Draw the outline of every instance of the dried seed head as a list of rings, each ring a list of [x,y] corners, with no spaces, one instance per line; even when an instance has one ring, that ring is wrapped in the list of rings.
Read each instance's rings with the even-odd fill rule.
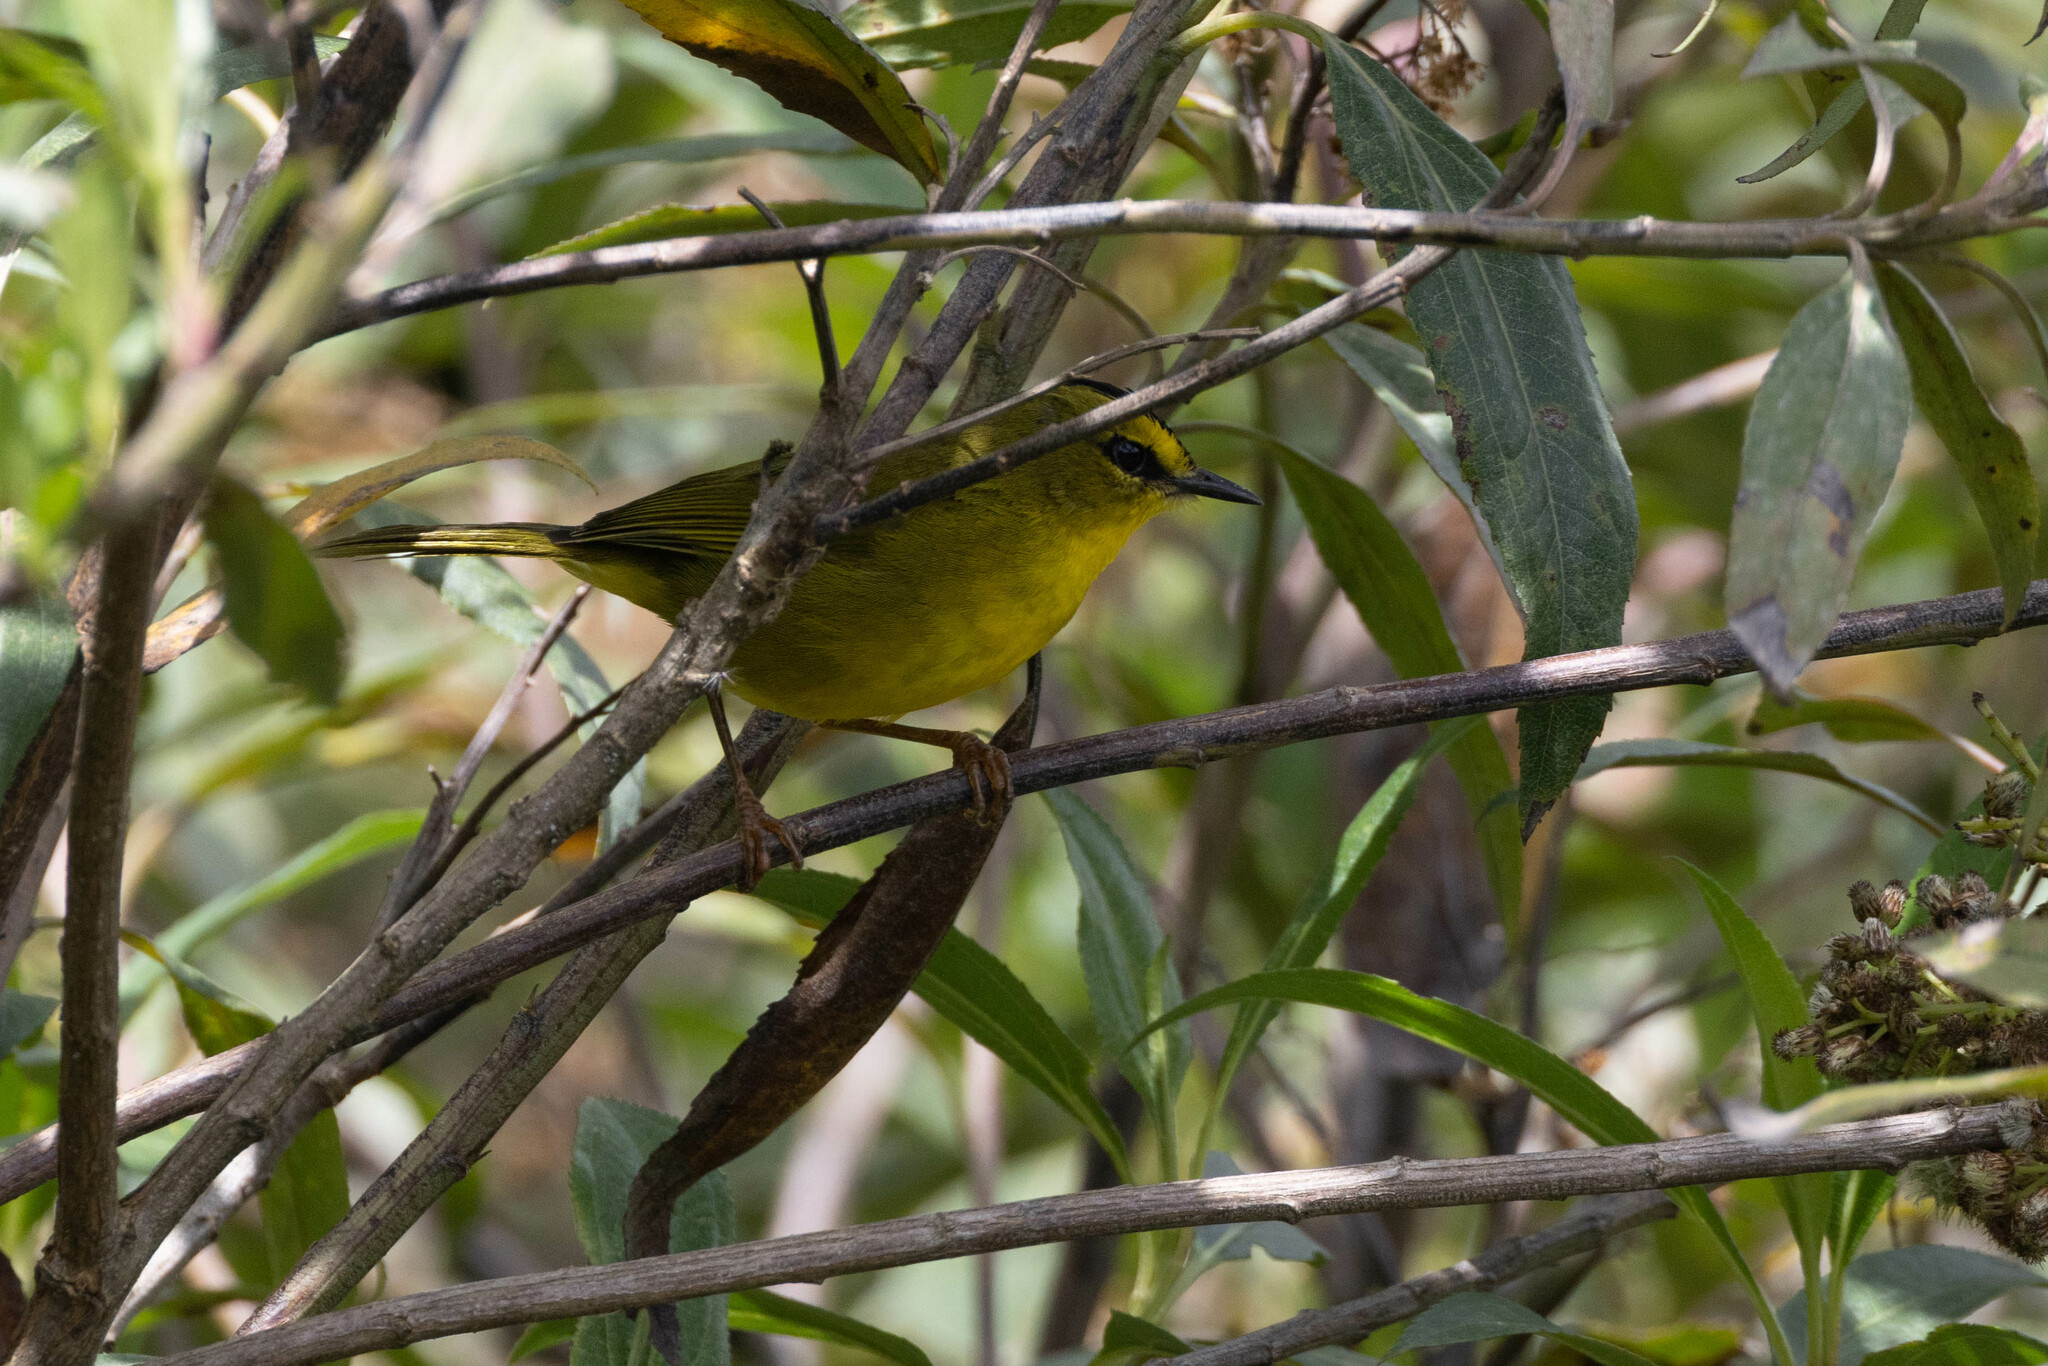
[[[1873,917],[1863,921],[1862,936],[1866,952],[1874,957],[1888,955],[1894,949],[1889,928],[1879,919]]]
[[[2004,819],[2016,819],[2021,815],[2031,794],[2031,786],[2023,773],[2018,770],[2009,770],[1988,780],[1984,789],[1982,807],[1986,815]]]
[[[1874,884],[1867,880],[1858,880],[1847,889],[1853,919],[1859,925],[1872,918],[1881,918],[1882,901],[1880,893]]]
[[[2048,1251],[2048,1189],[2037,1189],[2020,1200],[2013,1208],[2006,1236],[1999,1240],[2017,1255],[2030,1262],[2040,1260]]]
[[[1825,981],[1818,981],[1813,987],[1807,1003],[1809,1016],[1817,1020],[1831,1013],[1837,1007],[1837,998]]]
[[[1947,879],[1938,874],[1930,874],[1920,880],[1915,890],[1915,894],[1920,905],[1935,928],[1945,928],[1949,925],[1954,903],[1953,888]]]
[[[1960,1159],[1956,1173],[1960,1187],[1987,1201],[2001,1200],[2013,1189],[2016,1162],[2008,1153],[2000,1151],[1971,1152]]]
[[[1895,928],[1903,917],[1907,896],[1905,882],[1892,878],[1880,892],[1880,909],[1877,917],[1889,927]]]
[[[1868,1043],[1861,1034],[1851,1032],[1826,1041],[1816,1059],[1821,1071],[1831,1075],[1842,1074],[1851,1070],[1870,1051]]]
[[[1779,1031],[1773,1041],[1773,1050],[1782,1058],[1789,1060],[1802,1057],[1815,1057],[1820,1053],[1825,1040],[1825,1032],[1821,1025],[1811,1023]]]

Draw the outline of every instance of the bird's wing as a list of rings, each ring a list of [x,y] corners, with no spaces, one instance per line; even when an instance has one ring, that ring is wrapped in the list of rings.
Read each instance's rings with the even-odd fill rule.
[[[762,460],[695,475],[643,497],[602,512],[560,537],[563,548],[599,545],[625,547],[722,561],[730,554],[744,530],[762,483]],[[787,455],[779,449],[771,453],[767,462],[771,480],[787,463]]]

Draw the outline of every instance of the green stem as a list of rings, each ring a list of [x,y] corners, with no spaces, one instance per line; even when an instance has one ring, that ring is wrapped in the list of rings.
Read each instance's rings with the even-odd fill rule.
[[[1259,11],[1244,11],[1221,16],[1193,25],[1163,51],[1177,63],[1212,41],[1236,33],[1259,28],[1277,29],[1294,33],[1315,44],[1318,50],[1329,35],[1318,26],[1290,15]]]

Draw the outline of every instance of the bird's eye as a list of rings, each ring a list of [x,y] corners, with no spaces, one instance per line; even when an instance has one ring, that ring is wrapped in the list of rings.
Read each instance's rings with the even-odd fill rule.
[[[1122,435],[1115,435],[1105,442],[1102,448],[1106,456],[1124,473],[1135,478],[1146,478],[1163,476],[1165,472],[1154,453],[1142,444]]]

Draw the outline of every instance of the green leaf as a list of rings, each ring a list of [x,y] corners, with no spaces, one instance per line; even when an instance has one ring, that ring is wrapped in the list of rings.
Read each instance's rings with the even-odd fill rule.
[[[1297,1226],[1274,1219],[1241,1224],[1207,1225],[1194,1229],[1192,1264],[1202,1262],[1205,1269],[1220,1262],[1249,1260],[1255,1248],[1275,1259],[1319,1266],[1328,1260],[1328,1250]],[[1225,1152],[1211,1151],[1206,1154],[1201,1175],[1203,1180],[1243,1174],[1241,1169]]]
[[[535,254],[539,257],[682,237],[718,235],[765,229],[768,225],[752,205],[697,206],[670,204],[647,209],[555,244]],[[768,205],[789,228],[806,227],[841,221],[894,217],[918,212],[901,206],[815,201],[784,201]]]
[[[291,72],[290,59],[283,44],[271,41],[250,44],[214,53],[207,64],[215,99],[219,98],[239,88],[263,81],[290,78]],[[335,56],[347,49],[350,41],[345,37],[316,34],[311,38],[316,55],[323,59]]]
[[[1759,44],[1743,74],[1752,77],[1842,70],[1860,65],[1868,66],[1902,88],[1952,132],[1960,123],[1968,106],[1963,89],[1939,68],[1918,56],[1914,42],[1881,36],[1875,41],[1850,43],[1840,47],[1824,47],[1814,39],[1796,15],[1790,15],[1769,32]],[[1848,95],[1846,89],[1835,103]]]
[[[1945,934],[1915,939],[1913,953],[1927,959],[1944,978],[1963,981],[2007,1005],[2026,1008],[2048,1007],[2048,919],[2037,917],[1979,923]]]
[[[798,1337],[862,1349],[904,1366],[933,1366],[926,1353],[908,1340],[839,1313],[764,1290],[732,1292],[727,1310],[729,1330]]]
[[[1420,775],[1433,757],[1458,741],[1467,727],[1486,724],[1476,717],[1437,726],[1426,743],[1385,778],[1345,830],[1331,865],[1305,896],[1265,959],[1264,972],[1314,967],[1344,917],[1354,905],[1416,797]],[[1280,1009],[1276,1003],[1264,1000],[1239,1007],[1217,1069],[1215,1092],[1222,1094]]]
[[[514,1345],[508,1357],[508,1363],[516,1363],[525,1357],[569,1341],[574,1337],[579,1320],[570,1318],[543,1321],[529,1325]]]
[[[10,785],[16,768],[38,737],[77,659],[77,633],[67,613],[24,605],[0,609],[0,792]]]
[[[1143,1318],[1113,1309],[1103,1331],[1103,1348],[1098,1361],[1112,1353],[1125,1354],[1140,1358],[1183,1355],[1193,1350],[1191,1346],[1167,1330]]]
[[[1862,1255],[1848,1265],[1839,1348],[1839,1366],[1858,1366],[1868,1354],[1928,1336],[1939,1327],[1962,1318],[2011,1290],[2045,1284],[2039,1272],[2019,1263],[1962,1247],[1922,1244]],[[1806,1360],[1804,1292],[1788,1301],[1778,1315],[1797,1362]]]
[[[905,87],[888,65],[827,11],[793,0],[629,0],[629,5],[669,40],[759,86],[786,108],[818,118],[863,145],[894,159],[927,186],[943,179],[944,170],[929,133]]]
[[[300,1130],[277,1163],[259,1201],[263,1233],[274,1281],[281,1282],[311,1246],[346,1217],[350,1207],[347,1170],[337,1118],[332,1108],[320,1111]]]
[[[1386,1356],[1387,1360],[1406,1352],[1532,1334],[1551,1339],[1603,1366],[1655,1366],[1648,1357],[1615,1343],[1569,1331],[1518,1302],[1499,1295],[1466,1291],[1431,1306],[1412,1320]]]
[[[38,1036],[58,1005],[56,999],[7,989],[0,990],[0,1058],[9,1055]]]
[[[274,1027],[274,1022],[188,963],[170,954],[139,932],[123,930],[121,937],[130,947],[156,961],[172,977],[177,989],[184,1021],[195,1043],[209,1058],[261,1036]]]
[[[1839,285],[1813,299],[1796,315],[1753,403],[1744,440],[1741,478],[1731,529],[1725,603],[1730,624],[1774,691],[1788,691],[1823,641],[1846,601],[1861,547],[1896,469],[1911,411],[1910,376],[1882,302],[1871,281],[1854,272]]]
[[[694,164],[773,151],[802,155],[841,156],[865,150],[837,132],[817,129],[794,129],[742,134],[723,134],[667,139],[566,156],[471,189],[440,203],[426,215],[427,225],[446,221],[479,205],[516,192],[533,189],[596,170],[627,164]]]
[[[1810,1018],[1800,985],[1768,939],[1716,879],[1690,863],[1680,860],[1698,888],[1740,978],[1757,1030],[1762,1070],[1763,1103],[1778,1111],[1789,1111],[1819,1095],[1824,1083],[1811,1058],[1783,1059],[1772,1046],[1779,1032],[1807,1024]],[[1804,1257],[1816,1260],[1826,1234],[1834,1187],[1833,1175],[1823,1172],[1776,1178],[1773,1183]]]
[[[1557,259],[1468,249],[1411,287],[1406,304],[1453,424],[1462,479],[1480,510],[1526,627],[1526,659],[1617,644],[1635,561],[1637,519],[1633,489],[1600,392],[1569,273]],[[1469,210],[1498,178],[1492,162],[1433,113],[1380,63],[1332,37],[1325,42],[1334,117],[1351,167],[1374,206],[1445,211]],[[1569,783],[1604,722],[1610,699],[1595,696],[1524,707],[1520,715],[1522,827],[1525,835]]]
[[[841,17],[851,31],[896,69],[1002,61],[1010,54],[1032,8],[1031,0],[865,0],[842,11]],[[1085,39],[1115,17],[1131,12],[1132,0],[1067,0],[1056,8],[1034,50],[1045,50]]]
[[[2048,1344],[2008,1329],[1983,1324],[1953,1323],[1936,1329],[1926,1337],[1865,1356],[1865,1366],[2039,1366],[2048,1360]]]
[[[1155,915],[1147,881],[1117,836],[1097,812],[1071,790],[1062,788],[1045,793],[1063,835],[1069,862],[1080,889],[1078,940],[1081,964],[1092,1011],[1105,1048],[1143,1100],[1156,1126],[1170,1127],[1181,1082],[1191,1060],[1191,1044],[1186,1027],[1149,1030],[1148,984],[1165,943]],[[1169,1012],[1181,1002],[1181,987],[1169,961],[1160,973],[1159,1004]],[[1139,1051],[1130,1048],[1143,1036],[1148,1045]]]
[[[436,588],[447,606],[522,648],[534,644],[547,629],[526,589],[492,559],[481,557],[416,557],[395,562],[414,577]],[[597,663],[575,639],[564,632],[549,651],[545,661],[569,707],[579,714],[592,710],[613,692]],[[600,818],[598,849],[606,849],[639,819],[644,802],[647,761],[643,756],[614,789]],[[364,507],[355,515],[369,526],[432,523],[433,519],[397,504],[378,502]],[[586,741],[602,724],[601,718],[586,723],[580,732]]]
[[[1560,146],[1574,149],[1587,130],[1612,118],[1614,97],[1614,63],[1613,58],[1614,0],[1551,0],[1549,30],[1565,94],[1567,117]]]
[[[245,485],[224,475],[216,475],[204,508],[206,535],[214,548],[223,583],[228,621],[234,634],[262,658],[272,679],[298,686],[327,706],[339,699],[345,629],[300,542],[263,508],[261,499]]]
[[[1257,973],[1201,994],[1149,1023],[1146,1031],[1160,1030],[1203,1010],[1240,1001],[1280,1000],[1323,1005],[1363,1014],[1463,1054],[1515,1079],[1569,1122],[1602,1145],[1655,1142],[1658,1136],[1645,1121],[1569,1062],[1510,1029],[1455,1004],[1419,996],[1386,977],[1328,968]],[[1721,1215],[1700,1187],[1679,1187],[1667,1192],[1679,1207],[1699,1219],[1721,1249],[1766,1323],[1776,1357],[1789,1361],[1761,1288]]]
[[[1998,413],[1978,383],[1956,335],[1936,302],[1911,275],[1886,262],[1875,267],[1887,312],[1910,369],[1914,402],[1951,454],[1990,539],[2005,604],[2004,626],[2010,627],[2022,606],[2033,572],[2041,511],[2040,495],[2021,437]]]
[[[1407,678],[1462,673],[1465,664],[1446,627],[1430,583],[1400,534],[1367,493],[1332,471],[1283,449],[1275,452],[1319,554],[1398,674]],[[1499,913],[1512,942],[1520,928],[1521,843],[1508,796],[1516,787],[1499,741],[1489,724],[1462,730],[1447,756],[1464,792]],[[1353,338],[1346,345],[1357,354],[1370,345]]]
[[[1868,91],[1858,74],[1828,102],[1814,125],[1781,155],[1759,171],[1737,178],[1738,183],[1759,183],[1796,166],[1839,134],[1868,102]],[[1894,40],[1907,38],[1917,24],[1928,0],[1892,0],[1874,35],[1878,40]],[[1896,129],[1919,108],[1919,104],[1897,86],[1888,84],[1882,92]],[[1839,36],[1830,34],[1839,45]],[[1808,81],[1810,93],[1814,82]]]
[[[1092,1068],[1082,1051],[1003,961],[958,930],[949,930],[912,989],[944,1018],[998,1056],[1010,1068],[1080,1122],[1111,1157],[1119,1172],[1130,1172],[1123,1137],[1088,1085]],[[816,928],[830,922],[861,884],[857,879],[816,870],[771,869],[752,894]]]
[[[1945,827],[1901,795],[1881,785],[1849,774],[1822,756],[1796,751],[1753,750],[1698,741],[1649,739],[1600,744],[1590,752],[1577,777],[1581,780],[1611,768],[1662,766],[1732,767],[1795,773],[1834,783],[1909,817],[1931,833],[1940,834]]]
[[[1896,1188],[1896,1177],[1889,1173],[1871,1169],[1835,1173],[1836,1190],[1832,1200],[1833,1216],[1829,1233],[1831,1267],[1849,1265],[1878,1214],[1884,1210]]]
[[[173,957],[186,958],[245,917],[353,864],[413,840],[422,825],[426,811],[417,808],[365,813],[299,853],[271,873],[242,888],[220,894],[185,915],[154,937],[158,948]],[[123,969],[119,990],[124,1020],[160,978],[161,968],[147,955],[131,960]]]
[[[1484,531],[1484,519],[1458,469],[1458,458],[1451,419],[1444,413],[1425,354],[1416,347],[1375,327],[1349,322],[1325,335],[1324,340],[1373,392],[1429,464]],[[1488,551],[1496,554],[1487,536]]]
[[[677,1119],[616,1099],[592,1098],[579,1107],[569,1184],[578,1236],[591,1265],[610,1264],[624,1259],[624,1221],[630,1184],[651,1152],[677,1130]],[[733,1240],[735,1221],[733,1203],[722,1170],[697,1181],[677,1202],[671,1218],[671,1252],[727,1245]],[[682,1301],[676,1305],[685,1366],[728,1366],[727,1298],[722,1295]],[[628,1366],[634,1333],[634,1321],[622,1313],[585,1317],[579,1322],[572,1350],[572,1366]]]
[[[1822,724],[1833,738],[1849,743],[1951,741],[1950,735],[1904,707],[1880,698],[1857,696],[1817,697],[1795,689],[1782,701],[1766,691],[1759,694],[1757,707],[1743,727],[1747,735],[1760,736],[1808,724]]]

